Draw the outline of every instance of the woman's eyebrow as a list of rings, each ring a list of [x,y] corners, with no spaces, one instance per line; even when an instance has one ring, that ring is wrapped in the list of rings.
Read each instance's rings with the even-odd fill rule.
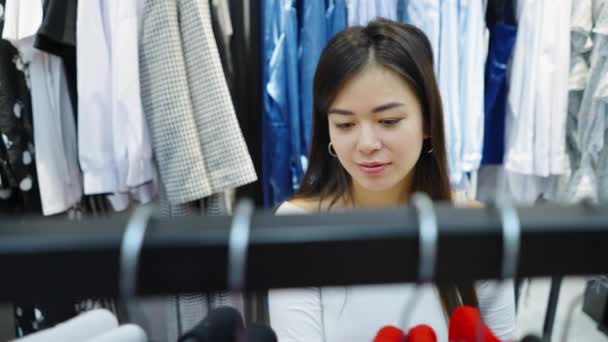
[[[383,105],[377,107],[372,110],[373,113],[377,113],[383,111],[384,111],[398,107],[403,106],[404,104],[400,102],[390,102]]]
[[[348,115],[353,115],[355,114],[351,111],[346,110],[337,108],[331,108],[328,113],[331,114]]]
[[[373,113],[376,113],[392,109],[394,108],[403,106],[404,104],[400,102],[390,102],[385,104],[384,104],[377,107],[372,110]],[[355,114],[351,111],[347,110],[338,108],[333,108],[329,110],[328,114],[350,115],[354,115]]]

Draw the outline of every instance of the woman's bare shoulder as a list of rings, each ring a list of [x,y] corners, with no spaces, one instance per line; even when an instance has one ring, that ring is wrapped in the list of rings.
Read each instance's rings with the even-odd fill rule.
[[[294,198],[289,200],[286,202],[292,205],[296,206],[309,212],[311,212],[318,211],[320,207],[321,202],[317,199],[313,198]]]
[[[481,208],[485,207],[485,206],[482,202],[468,198],[467,194],[464,191],[460,190],[453,190],[452,192],[452,196],[454,205],[458,207],[473,208]]]
[[[479,201],[475,200],[469,200],[464,203],[464,204],[466,207],[473,208],[481,208],[485,207],[485,204]]]
[[[285,203],[289,203],[289,205],[295,206],[304,210],[308,212],[324,212],[336,207],[342,207],[340,201],[332,201],[332,198],[315,198],[317,197],[309,198],[304,198],[298,197],[287,200]]]

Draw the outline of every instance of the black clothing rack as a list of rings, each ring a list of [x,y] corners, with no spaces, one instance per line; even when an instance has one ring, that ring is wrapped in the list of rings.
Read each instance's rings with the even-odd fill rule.
[[[246,289],[261,290],[269,288],[407,282],[417,282],[419,257],[418,218],[413,206],[372,211],[360,210],[346,213],[276,216],[268,211],[255,212],[252,218],[246,277]],[[99,296],[117,296],[120,246],[128,218],[118,218],[71,221],[51,219],[0,219],[0,268],[5,276],[0,283],[0,301]],[[143,249],[139,261],[138,294],[145,295],[222,290],[227,288],[228,241],[231,216],[214,217],[154,218],[149,221]],[[521,231],[518,277],[597,274],[608,273],[608,206],[562,206],[545,204],[537,206],[517,208]],[[467,281],[500,277],[502,260],[502,232],[500,216],[495,208],[455,208],[447,204],[435,203],[435,213],[439,229],[438,246],[434,281],[438,283]]]

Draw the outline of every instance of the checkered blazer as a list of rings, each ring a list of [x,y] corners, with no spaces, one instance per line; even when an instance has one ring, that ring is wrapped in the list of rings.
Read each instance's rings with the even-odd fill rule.
[[[140,43],[140,70],[142,102],[150,127],[153,145],[161,177],[169,201],[175,205],[199,199],[255,181],[257,176],[238,123],[223,72],[219,55],[212,28],[209,4],[208,0],[149,0],[145,2],[144,19]]]

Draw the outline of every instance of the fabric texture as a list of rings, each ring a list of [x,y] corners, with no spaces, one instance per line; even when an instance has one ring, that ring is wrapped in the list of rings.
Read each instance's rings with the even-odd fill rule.
[[[434,68],[436,78],[439,74],[440,33],[441,31],[441,5],[439,0],[408,0],[403,9],[404,14],[401,16],[406,23],[416,26],[424,32],[429,40],[430,41],[434,58]]]
[[[258,206],[263,206],[263,194],[261,177],[262,161],[262,131],[263,99],[262,64],[262,21],[261,10],[262,2],[257,0],[229,0],[233,31],[230,47],[234,64],[233,95],[233,100],[238,120],[256,171],[260,177],[257,181],[236,189],[236,196],[240,198],[252,198]]]
[[[82,192],[82,181],[77,159],[76,130],[73,114],[66,83],[63,63],[60,58],[34,49],[33,45],[36,33],[42,21],[42,3],[12,1],[6,9],[3,37],[17,47],[28,71],[26,77],[31,86],[34,140],[34,148],[36,156],[38,181],[43,212],[46,216],[64,212],[81,200]],[[23,187],[31,188],[33,182],[29,180]]]
[[[348,26],[360,25],[365,26],[370,21],[380,17],[396,21],[398,13],[398,0],[346,0],[348,19]]]
[[[239,128],[214,37],[208,0],[175,0],[171,1],[146,1],[140,51],[140,69],[142,102],[150,127],[154,150],[160,173],[161,209],[164,216],[200,215],[205,210],[201,200],[212,196],[213,211],[217,213],[223,192],[254,181],[256,174]],[[164,320],[157,323],[164,327],[166,340],[173,341],[204,318],[208,311],[220,302],[228,305],[231,300],[224,298],[234,298],[234,306],[239,302],[239,296],[207,294],[180,294],[164,298]]]
[[[62,58],[64,65],[69,94],[74,113],[77,121],[77,93],[76,52],[75,48],[76,42],[76,30],[77,0],[44,0],[43,18],[42,23],[37,33],[34,46],[39,49]]]
[[[141,104],[139,70],[138,39],[143,12],[143,0],[124,2],[102,1],[87,1],[78,3],[77,39],[78,43],[78,87],[80,111],[79,125],[79,160],[84,173],[84,186],[86,194],[109,194],[108,198],[115,210],[126,210],[132,198],[143,203],[149,202],[156,195],[155,168],[153,162],[151,141],[148,127]]]
[[[606,171],[608,150],[605,146],[607,127],[605,118],[608,113],[608,83],[606,79],[608,75],[608,3],[604,0],[584,0],[572,2],[571,31],[571,58],[569,78],[569,88],[566,144],[571,170],[563,175],[552,177],[549,189],[545,195],[546,199],[567,203],[576,203],[586,199],[596,202],[608,200]]]
[[[445,136],[447,144],[447,153],[450,181],[453,184],[459,184],[462,180],[462,161],[461,157],[462,145],[462,117],[460,111],[460,99],[459,65],[460,47],[458,38],[460,34],[458,28],[459,21],[458,0],[445,0],[441,1],[440,14],[440,36],[438,57],[439,71],[437,78],[443,106],[445,127]]]
[[[41,207],[35,158],[33,123],[29,76],[29,69],[19,52],[10,42],[0,39],[0,213],[6,215],[41,214]],[[5,0],[0,0],[0,33],[4,31],[5,15]],[[27,184],[32,184],[28,189]]]
[[[326,11],[324,1],[312,0],[303,0],[301,6],[303,13],[300,27],[299,46],[300,104],[300,111],[302,124],[300,135],[303,139],[299,143],[301,147],[302,158],[307,158],[311,143],[312,135],[313,107],[313,81],[316,69],[321,53],[327,42],[327,32]],[[303,166],[307,164],[306,161]]]
[[[484,77],[484,68],[479,66],[485,65],[488,52],[488,44],[489,34],[484,19],[484,11],[482,1],[477,0],[461,1],[459,3],[459,31],[464,35],[460,38],[459,57],[459,78],[460,104],[462,149],[460,153],[462,172],[472,172],[477,170],[481,163],[484,138],[484,99],[483,95],[485,90]]]
[[[264,201],[265,207],[271,207],[291,196],[298,187],[304,168],[302,161],[303,153],[302,146],[302,120],[299,101],[300,91],[298,61],[298,17],[293,0],[266,0],[264,8],[265,12],[264,35],[264,109],[262,133],[262,166]]]
[[[507,169],[514,172],[545,177],[552,175],[564,174],[569,168],[565,152],[566,138],[565,131],[568,94],[568,74],[562,71],[570,69],[570,24],[572,0],[560,1],[554,5],[551,1],[518,1],[520,17],[518,28],[518,37],[515,44],[510,79],[507,113],[507,148],[504,162]]]
[[[226,1],[210,0],[211,4],[211,8],[212,24],[214,35],[217,45],[223,69],[230,92],[234,102],[234,79],[235,67],[231,49],[231,43],[234,33],[231,16],[230,2]]]
[[[484,129],[483,152],[482,164],[502,164],[504,156],[505,142],[506,98],[508,91],[506,80],[506,76],[507,68],[515,41],[517,33],[516,26],[503,23],[498,23],[491,29],[489,53],[486,64],[484,102]]]
[[[331,39],[335,34],[343,30],[347,27],[347,23],[346,0],[329,0],[326,13],[327,31],[327,40]]]
[[[140,51],[140,69],[142,102],[150,127],[154,150],[167,197],[172,204],[181,204],[200,199],[222,191],[256,181],[256,174],[238,125],[222,69],[212,29],[209,5],[207,1],[189,0],[169,1],[146,1]]]

